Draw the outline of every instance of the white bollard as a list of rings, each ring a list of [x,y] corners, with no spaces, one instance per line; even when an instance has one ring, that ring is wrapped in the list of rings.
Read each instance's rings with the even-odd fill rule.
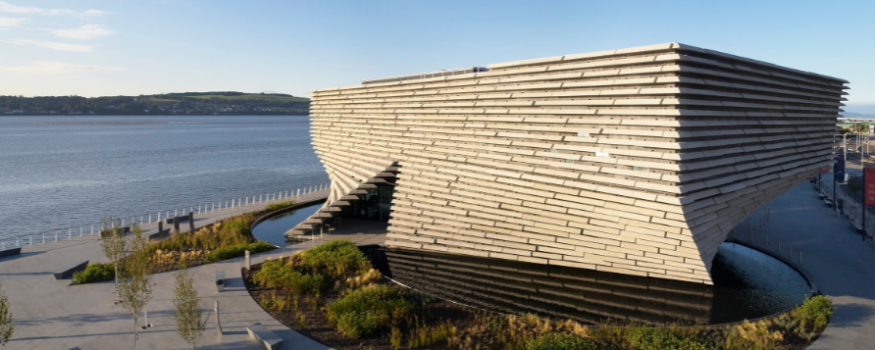
[[[250,269],[250,253],[247,249],[245,252],[245,267],[248,272]]]
[[[94,226],[92,223],[91,228],[91,235],[95,234],[94,233]]]

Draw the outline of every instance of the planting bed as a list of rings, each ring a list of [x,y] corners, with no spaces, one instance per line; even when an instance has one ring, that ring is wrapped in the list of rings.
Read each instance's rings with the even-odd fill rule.
[[[285,310],[278,310],[272,301],[274,297],[278,299],[294,300],[296,294],[280,289],[261,287],[253,283],[252,276],[260,270],[261,264],[252,265],[252,271],[243,270],[243,275],[246,286],[254,300],[260,304],[270,315],[286,326],[309,338],[338,350],[366,349],[381,350],[387,350],[394,349],[389,340],[390,330],[383,330],[372,336],[358,339],[351,339],[336,330],[322,310],[326,305],[337,300],[340,292],[328,291],[316,299],[317,307],[315,311],[311,306],[312,298],[298,296],[299,300],[299,311],[294,311],[293,300]],[[426,324],[436,324],[442,321],[448,321],[455,325],[460,326],[470,323],[470,314],[465,308],[457,304],[441,300],[437,300],[427,305],[430,313]],[[427,346],[418,347],[422,349],[446,349],[448,342],[444,341]],[[386,284],[395,288],[403,288],[382,278],[375,283]],[[300,314],[304,316],[305,326],[301,326]],[[407,344],[405,340],[405,349]]]
[[[535,350],[550,349],[587,350],[593,349],[640,350],[777,349],[798,350],[806,348],[824,329],[831,313],[831,303],[827,297],[816,296],[790,312],[757,321],[718,325],[644,324],[627,320],[612,319],[596,325],[586,325],[570,319],[540,317],[534,314],[509,315],[476,309],[426,295],[397,284],[361,262],[362,255],[351,242],[336,241],[285,258],[254,265],[251,271],[243,271],[244,281],[251,295],[269,314],[288,327],[318,342],[336,349],[479,349]]]
[[[256,240],[250,232],[250,226],[255,220],[255,214],[244,214],[204,226],[193,233],[181,233],[173,234],[168,238],[154,243],[149,247],[155,260],[153,273],[157,273],[175,270],[184,265],[189,267],[243,256],[246,249],[253,254],[275,249],[274,245]]]

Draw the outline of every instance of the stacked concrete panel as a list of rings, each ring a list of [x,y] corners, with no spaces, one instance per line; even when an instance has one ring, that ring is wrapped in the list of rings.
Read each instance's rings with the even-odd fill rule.
[[[558,319],[570,319],[586,324],[603,324],[609,321],[625,321],[661,325],[673,323],[692,324],[712,324],[712,313],[721,314],[723,305],[718,305],[712,286],[659,279],[580,270],[567,267],[514,262],[500,263],[490,259],[404,249],[389,249],[384,253],[385,261],[374,265],[383,266],[385,275],[409,287],[438,297],[481,309],[510,314],[534,313]]]
[[[308,221],[315,228],[363,189],[381,182],[396,186],[387,244],[391,246],[582,268],[617,273],[711,284],[709,268],[718,246],[736,225],[777,195],[832,164],[832,136],[847,81],[673,42],[650,46],[496,64],[484,72],[392,81],[313,91],[311,110],[313,144],[331,179],[331,195],[323,210]]]

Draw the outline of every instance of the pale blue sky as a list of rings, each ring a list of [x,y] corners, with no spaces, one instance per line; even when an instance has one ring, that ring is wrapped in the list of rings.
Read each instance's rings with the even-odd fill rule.
[[[88,1],[0,0],[0,95],[132,95],[168,92],[232,90],[251,92],[273,91],[308,97],[311,89],[355,85],[366,79],[518,60],[670,42],[680,42],[851,80],[850,103],[875,105],[875,23],[875,1],[669,1],[307,1],[172,1],[120,0]]]

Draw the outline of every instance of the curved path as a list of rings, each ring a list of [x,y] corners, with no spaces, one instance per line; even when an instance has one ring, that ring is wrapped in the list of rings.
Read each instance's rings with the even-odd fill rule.
[[[16,326],[13,338],[5,349],[133,349],[133,321],[120,306],[114,305],[114,289],[112,281],[71,287],[70,280],[55,280],[52,274],[58,268],[86,259],[92,262],[107,262],[96,236],[85,236],[24,248],[21,255],[0,259],[0,283],[11,304],[11,310]],[[328,349],[327,347],[300,335],[276,321],[251,298],[241,279],[242,257],[221,262],[191,268],[199,293],[211,307],[216,300],[220,305],[220,317],[224,335],[218,335],[215,325],[215,315],[211,315],[201,349],[259,349],[256,343],[250,339],[244,327],[259,322],[283,337],[285,349]],[[189,347],[175,331],[175,324],[171,317],[175,311],[171,301],[175,282],[172,271],[154,275],[153,299],[148,305],[148,321],[154,326],[140,332],[140,349],[188,349]],[[261,209],[268,204],[290,199],[244,205],[203,214],[196,218],[196,226],[201,227],[227,217]],[[287,256],[295,251],[317,244],[309,242],[252,256],[252,264],[258,263],[269,257]],[[364,243],[380,242],[381,237],[372,235],[326,235],[326,239],[335,238],[347,238]],[[213,279],[217,270],[225,271],[227,285],[224,292],[218,293]],[[328,191],[324,190],[292,198],[301,202],[327,197]],[[143,226],[146,233],[157,232],[156,223]]]
[[[875,349],[875,292],[875,251],[868,248],[862,237],[851,228],[849,220],[824,205],[810,183],[805,182],[776,198],[769,206],[771,212],[770,219],[762,228],[754,229],[753,242],[761,248],[768,237],[768,249],[777,253],[779,241],[781,255],[789,257],[791,245],[793,250],[793,262],[799,262],[799,255],[802,251],[802,266],[816,283],[821,293],[832,297],[835,307],[834,315],[824,334],[807,349],[816,350]],[[766,211],[760,210],[736,228],[738,240],[750,240],[748,224],[764,217]],[[830,174],[824,174],[823,181],[832,181]]]

